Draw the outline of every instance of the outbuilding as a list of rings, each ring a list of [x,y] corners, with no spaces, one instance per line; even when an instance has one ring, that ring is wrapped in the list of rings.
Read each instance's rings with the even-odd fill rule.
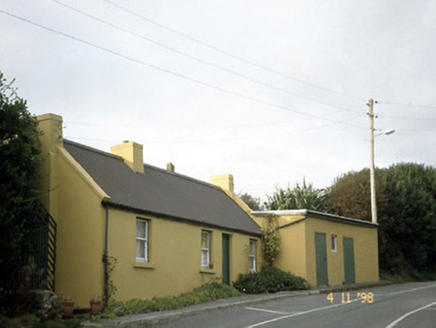
[[[268,219],[275,218],[281,241],[280,252],[275,264],[279,268],[305,278],[313,286],[328,286],[375,281],[379,280],[377,231],[378,225],[371,222],[360,220],[309,210],[287,210],[283,211],[256,211],[251,214],[259,225],[263,226]]]

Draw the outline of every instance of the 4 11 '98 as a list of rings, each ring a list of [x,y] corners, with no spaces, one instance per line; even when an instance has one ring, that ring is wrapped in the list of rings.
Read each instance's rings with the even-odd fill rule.
[[[357,292],[356,294],[356,298],[361,299],[361,303],[367,303],[369,304],[374,302],[374,294],[371,292],[365,293],[367,292]],[[351,303],[351,299],[350,292],[343,292],[339,295],[341,295],[341,303]],[[327,297],[327,300],[331,303],[333,303],[335,299],[333,293],[329,293]]]

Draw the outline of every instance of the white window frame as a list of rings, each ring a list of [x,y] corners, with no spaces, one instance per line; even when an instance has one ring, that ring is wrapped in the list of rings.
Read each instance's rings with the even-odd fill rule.
[[[332,234],[331,237],[331,251],[335,253],[337,252],[338,246],[338,240],[337,235]]]
[[[210,254],[211,252],[211,231],[205,230],[201,230],[201,268],[205,268],[206,269],[210,268],[211,258]],[[206,247],[203,247],[203,236],[206,236]]]
[[[144,228],[145,226],[144,236],[146,237],[138,237],[138,225],[136,225],[136,242],[141,241],[139,242],[144,242],[144,257],[138,257],[138,254],[136,254],[136,262],[147,263],[149,262],[149,220],[138,218],[137,217],[136,222],[136,223],[141,222],[141,223],[145,223]]]
[[[257,250],[257,241],[252,239],[250,239],[249,242],[249,272],[253,273],[257,271],[257,256],[256,258]]]

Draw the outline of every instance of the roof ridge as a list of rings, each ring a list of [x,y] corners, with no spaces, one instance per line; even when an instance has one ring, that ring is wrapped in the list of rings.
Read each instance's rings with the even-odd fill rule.
[[[144,168],[154,169],[155,170],[160,171],[163,173],[172,175],[182,179],[201,184],[211,188],[221,190],[221,188],[211,183],[200,180],[186,175],[175,172],[168,171],[168,170],[144,163]]]
[[[165,169],[157,167],[147,163],[143,163],[144,168],[151,169],[158,171],[162,173],[168,174],[196,183],[201,184],[208,187],[220,190],[222,189],[210,183],[175,172],[171,172]],[[116,155],[85,145],[68,139],[64,139],[63,141],[77,147],[79,147],[85,150],[93,152],[109,157],[123,161],[123,157]],[[137,173],[139,172],[134,172]],[[141,174],[143,173],[138,173]]]
[[[65,142],[77,147],[81,148],[85,150],[93,152],[109,157],[123,161],[123,159],[121,156],[115,155],[111,153],[100,150],[86,145],[75,142],[71,140],[65,139],[63,139],[64,144]]]

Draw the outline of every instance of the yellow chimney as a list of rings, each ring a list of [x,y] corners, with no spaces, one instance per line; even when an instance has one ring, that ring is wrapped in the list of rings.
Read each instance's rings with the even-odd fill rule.
[[[233,193],[234,191],[234,180],[233,175],[229,174],[225,174],[223,175],[216,175],[211,177],[211,182],[212,184],[222,188],[223,189],[229,191]]]
[[[112,146],[111,149],[112,154],[120,156],[124,159],[124,162],[128,165],[135,171],[140,173],[144,173],[143,156],[143,146],[134,142],[125,141],[121,144]]]
[[[43,133],[41,137],[42,152],[44,156],[54,149],[54,146],[63,144],[63,140],[62,117],[58,115],[49,113],[50,114],[45,114],[37,116],[38,124],[39,124],[39,128]]]
[[[62,117],[58,115],[49,113],[37,116],[37,120],[42,134],[40,137],[42,157],[42,160],[39,167],[39,172],[40,178],[38,186],[39,190],[43,191],[40,199],[46,208],[53,214],[56,212],[52,204],[52,198],[55,197],[53,191],[57,186],[52,178],[55,174],[56,168],[54,160],[57,146],[63,146]]]

